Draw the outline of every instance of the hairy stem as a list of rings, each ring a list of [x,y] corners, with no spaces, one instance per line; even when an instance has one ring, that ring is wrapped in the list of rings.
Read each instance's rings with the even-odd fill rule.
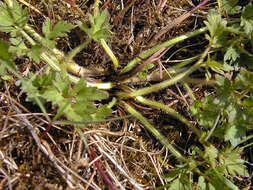
[[[89,44],[92,40],[92,38],[88,38],[85,42],[78,46],[73,50],[72,50],[66,58],[65,63],[65,64],[69,64],[76,54],[78,53]]]
[[[153,126],[149,123],[145,117],[144,117],[132,107],[128,104],[124,102],[122,102],[127,111],[139,120],[154,136],[164,145],[165,145],[174,156],[181,161],[182,161],[186,162],[187,160],[182,154],[175,149],[173,145],[171,145],[169,141]]]
[[[136,65],[142,61],[142,59],[145,59],[153,54],[163,48],[165,48],[172,45],[182,41],[189,38],[200,34],[206,31],[207,31],[207,27],[205,27],[194,31],[187,34],[185,34],[165,42],[148,50],[147,50],[142,53],[136,58],[129,62],[127,66],[121,71],[121,75],[122,74],[126,73],[133,69]]]
[[[201,134],[199,130],[192,125],[188,120],[171,108],[165,105],[158,102],[153,101],[146,99],[141,96],[139,96],[135,98],[137,99],[137,100],[142,103],[146,105],[148,105],[158,109],[162,109],[163,110],[172,116],[176,118],[190,128],[200,137]]]
[[[117,70],[117,69],[119,65],[118,60],[111,49],[110,48],[107,44],[105,40],[103,39],[100,40],[102,46],[111,59],[113,63],[114,69],[116,72]]]
[[[175,76],[175,77],[165,81],[152,86],[148,87],[129,93],[121,92],[123,93],[118,93],[118,95],[120,98],[133,97],[140,96],[153,92],[160,90],[164,88],[172,85],[178,82],[193,72],[200,67],[200,66],[203,62],[204,58],[205,58],[209,51],[210,47],[208,47],[202,55],[202,56],[198,62],[194,65],[184,72],[181,73]]]

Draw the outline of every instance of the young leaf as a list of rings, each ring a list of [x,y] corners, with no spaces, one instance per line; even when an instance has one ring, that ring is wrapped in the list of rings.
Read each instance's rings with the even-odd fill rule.
[[[206,37],[210,42],[212,46],[216,48],[221,47],[226,43],[226,38],[227,32],[226,34],[225,30],[227,23],[224,19],[222,19],[221,15],[216,11],[212,11],[214,10],[210,11],[207,17],[207,20],[209,21],[204,21],[204,22],[208,29],[210,33],[210,37],[209,35],[206,35]]]
[[[50,19],[47,18],[43,25],[42,29],[44,36],[45,34],[46,39],[54,39],[58,37],[62,37],[67,36],[67,32],[68,32],[75,27],[71,24],[66,22],[67,21],[60,21],[58,22],[53,26]]]
[[[103,27],[103,26],[106,22],[108,18],[109,14],[106,8],[102,13],[95,18],[96,27],[99,29]]]
[[[237,49],[236,47],[232,46],[230,46],[227,50],[224,56],[224,62],[233,63],[238,59],[239,59],[240,55],[240,54]]]
[[[109,29],[111,28],[110,25],[107,25],[105,24],[108,16],[108,13],[107,10],[104,11],[94,19],[94,17],[88,13],[89,19],[91,25],[90,29],[85,23],[78,22],[79,27],[89,35],[89,37],[93,39],[94,41],[99,42],[100,40],[101,39],[106,38],[110,36]]]
[[[74,25],[71,24],[66,22],[67,21],[60,21],[58,22],[57,22],[55,26],[54,26],[52,31],[49,33],[47,37],[50,39],[54,39],[54,38],[67,36],[67,32],[68,32],[75,27],[74,26]]]

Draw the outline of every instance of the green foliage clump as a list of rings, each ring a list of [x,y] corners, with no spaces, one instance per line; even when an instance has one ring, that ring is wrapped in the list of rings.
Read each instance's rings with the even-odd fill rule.
[[[253,54],[251,53],[253,42],[253,7],[251,2],[243,8],[238,5],[238,0],[219,0],[219,10],[211,10],[204,21],[205,27],[184,35],[177,37],[145,51],[138,57],[129,62],[127,66],[120,71],[118,61],[104,40],[111,35],[109,30],[111,26],[107,23],[109,15],[107,9],[100,13],[95,11],[94,15],[88,14],[90,25],[79,21],[76,26],[65,21],[53,23],[50,19],[46,19],[42,27],[42,36],[33,30],[27,23],[29,19],[28,11],[15,1],[10,6],[0,1],[0,31],[10,33],[9,44],[0,40],[0,75],[3,80],[12,80],[11,73],[19,80],[15,83],[21,86],[22,91],[27,94],[27,101],[31,101],[39,105],[50,123],[51,122],[44,104],[50,101],[55,114],[52,121],[57,121],[61,116],[75,123],[81,122],[85,125],[89,122],[101,121],[111,114],[111,107],[116,103],[140,121],[178,160],[180,164],[176,166],[165,175],[168,189],[193,189],[193,182],[197,184],[197,189],[238,189],[232,180],[236,175],[249,176],[245,165],[245,161],[241,156],[243,150],[240,146],[247,138],[247,131],[252,129],[253,117],[253,74],[246,69],[252,67]],[[209,43],[203,53],[196,57],[200,59],[193,66],[183,68],[184,72],[179,73],[175,71],[172,78],[146,88],[135,90],[125,85],[121,79],[130,79],[132,73],[137,74],[143,80],[147,79],[148,71],[155,65],[149,64],[137,73],[134,69],[136,65],[161,49],[200,34],[206,32],[205,38]],[[214,92],[204,97],[202,101],[195,101],[190,109],[198,124],[194,126],[191,122],[172,109],[161,103],[143,98],[142,96],[162,89],[181,81],[198,69],[204,69],[207,81],[215,80]],[[126,101],[128,97],[141,103],[166,112],[182,122],[196,134],[196,139],[200,145],[191,147],[186,156],[179,151],[156,129],[151,125],[147,119]],[[103,47],[111,59],[114,65],[114,71],[118,75],[113,79],[120,79],[109,83],[99,82],[100,83],[86,81],[87,76],[79,75],[82,71],[81,67],[74,63],[73,57],[91,42],[97,43]],[[78,27],[86,33],[88,39],[72,51],[67,56],[56,48],[58,38],[66,36],[74,27]],[[26,56],[38,64],[43,61],[48,65],[37,73],[30,72],[28,76],[21,76],[14,63],[15,58]],[[101,104],[101,100],[109,98],[110,96],[114,98],[115,102],[109,105]],[[116,92],[105,92],[98,88],[105,89],[105,85],[109,88],[117,85]],[[180,63],[174,67],[181,68],[194,61]],[[80,78],[74,76],[68,71],[70,66]],[[225,74],[234,72],[236,76],[230,78]],[[226,19],[237,15],[238,19]],[[224,144],[217,145],[217,139]],[[183,84],[187,87],[187,79]],[[193,98],[193,93],[188,89]]]

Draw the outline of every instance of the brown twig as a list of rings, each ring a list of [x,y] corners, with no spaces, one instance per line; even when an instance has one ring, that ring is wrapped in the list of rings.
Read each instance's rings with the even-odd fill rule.
[[[156,34],[150,42],[150,44],[152,44],[158,40],[162,35],[168,32],[168,31],[176,26],[189,17],[195,12],[205,5],[209,0],[205,0],[203,1],[198,5],[190,11],[184,14],[172,21],[166,26]]]
[[[116,187],[114,186],[109,178],[104,171],[100,164],[98,160],[95,161],[95,166],[97,167],[98,171],[104,180],[106,184],[110,187],[111,190],[116,190]],[[92,160],[95,160],[96,156],[91,146],[90,147],[90,151]]]

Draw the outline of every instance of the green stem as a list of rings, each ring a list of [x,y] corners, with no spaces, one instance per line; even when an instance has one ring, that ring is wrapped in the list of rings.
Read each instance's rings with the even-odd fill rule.
[[[99,5],[100,1],[99,0],[95,0],[94,5],[94,13],[93,14],[95,19],[99,14]]]
[[[161,143],[165,145],[174,156],[181,161],[187,162],[187,159],[176,150],[173,145],[171,145],[169,141],[153,126],[149,123],[145,117],[144,117],[132,107],[128,104],[124,102],[122,102],[127,111],[135,117],[151,132]]]
[[[126,93],[124,92],[118,93],[118,95],[120,98],[133,97],[140,96],[153,92],[157,91],[174,84],[178,82],[193,72],[197,69],[199,68],[203,61],[203,60],[208,53],[208,52],[210,48],[209,46],[202,55],[199,61],[194,65],[184,72],[181,73],[177,75],[173,78],[169,79],[165,81],[152,86],[148,87],[135,91],[134,91],[130,93]]]
[[[95,87],[99,89],[106,90],[108,90],[114,87],[114,83],[110,82],[99,83],[95,83],[87,82],[86,80],[87,87]],[[80,78],[70,74],[68,74],[69,79],[70,77],[71,82],[76,83],[80,80]]]
[[[66,60],[66,58],[65,54],[56,48],[50,49],[52,48],[47,48],[48,51],[50,51],[46,53],[49,54],[50,54],[49,57],[45,58],[44,62],[45,61],[50,61],[50,65],[52,66],[54,70],[59,71],[61,70],[60,67],[55,65],[53,59],[52,61],[52,57],[55,57],[55,60],[58,59],[57,63],[58,62],[62,60]],[[85,69],[77,64],[72,60],[69,60],[67,66],[67,70],[72,73],[79,76],[85,76],[85,74],[89,72],[87,69]],[[38,43],[42,44],[42,40],[43,38],[35,31],[28,25],[27,24],[24,28],[24,30],[34,38]],[[49,58],[50,56],[51,58]]]
[[[79,121],[57,121],[53,122],[53,124],[66,125],[73,125],[81,127],[85,127],[89,124],[101,123],[106,122],[115,121],[124,119],[132,117],[131,115],[128,115],[126,116],[113,118],[101,120],[87,121],[77,122]]]
[[[79,128],[81,127],[75,126],[75,128],[83,142],[87,151],[89,152],[90,151],[89,148],[87,141],[81,129]]]
[[[148,105],[154,107],[158,109],[162,109],[163,110],[172,116],[176,118],[190,128],[200,137],[201,136],[201,132],[191,124],[188,120],[171,108],[165,105],[158,102],[153,101],[146,99],[141,96],[137,96],[136,99],[140,102],[146,105]]]
[[[161,48],[165,48],[172,45],[182,41],[191,37],[195,36],[204,32],[207,31],[207,27],[204,27],[187,34],[185,34],[170,40],[163,43],[157,46],[145,51],[139,55],[140,56],[136,58],[131,61],[121,72],[121,74],[127,73],[128,72],[134,68],[138,63],[142,61],[142,59],[145,59],[161,49]]]
[[[25,25],[24,28],[24,30],[34,38],[38,43],[42,44],[43,37],[42,37],[32,28],[28,25]],[[63,59],[65,57],[64,53],[59,50],[56,48],[50,49],[52,48],[48,48],[48,51],[49,49],[51,53],[52,52],[58,59],[59,57],[59,60]]]
[[[107,44],[105,40],[103,39],[100,40],[102,46],[111,59],[113,63],[114,67],[114,69],[116,72],[119,65],[118,60],[111,49],[110,48]]]
[[[182,83],[189,95],[192,100],[193,98],[194,102],[196,99],[192,90],[188,84],[184,81],[182,81]]]
[[[85,47],[91,42],[91,41],[90,37],[89,39],[84,42],[84,43],[77,47],[69,54],[67,58],[66,59],[64,54],[64,53],[55,48],[51,51],[53,51],[53,55],[46,51],[41,54],[41,59],[50,65],[52,69],[58,72],[61,72],[61,68],[59,62],[59,60],[63,60],[65,58],[67,63],[67,69],[69,72],[83,76],[86,71],[81,67],[72,61],[72,58],[80,51]],[[21,30],[22,35],[28,40],[31,45],[35,45],[36,43],[27,33],[34,37],[37,41],[41,42],[42,38],[39,34],[38,34],[31,28],[27,25],[25,27],[25,31]],[[96,87],[100,89],[110,89],[114,86],[113,83],[109,82],[105,83],[91,83],[87,82],[87,86]],[[81,79],[70,74],[67,75],[70,77],[71,82],[77,83],[77,82]]]
[[[73,50],[72,50],[68,56],[66,57],[65,64],[69,64],[76,54],[79,52],[89,44],[92,40],[92,38],[88,38],[85,42],[78,46]]]
[[[110,48],[107,44],[105,40],[106,39],[101,39],[100,42],[102,46],[111,59],[113,63],[114,67],[114,69],[116,72],[119,65],[118,60],[111,49]],[[94,18],[98,17],[99,13],[99,5],[100,1],[99,0],[95,0],[94,7],[94,14],[93,12]]]
[[[58,63],[55,62],[58,62],[57,59],[53,60],[51,55],[48,55],[47,52],[42,52],[40,56],[41,59],[47,63],[56,71],[61,71],[61,70]],[[36,43],[24,30],[20,29],[20,31],[24,38],[29,41],[29,42],[32,46],[36,45]]]

